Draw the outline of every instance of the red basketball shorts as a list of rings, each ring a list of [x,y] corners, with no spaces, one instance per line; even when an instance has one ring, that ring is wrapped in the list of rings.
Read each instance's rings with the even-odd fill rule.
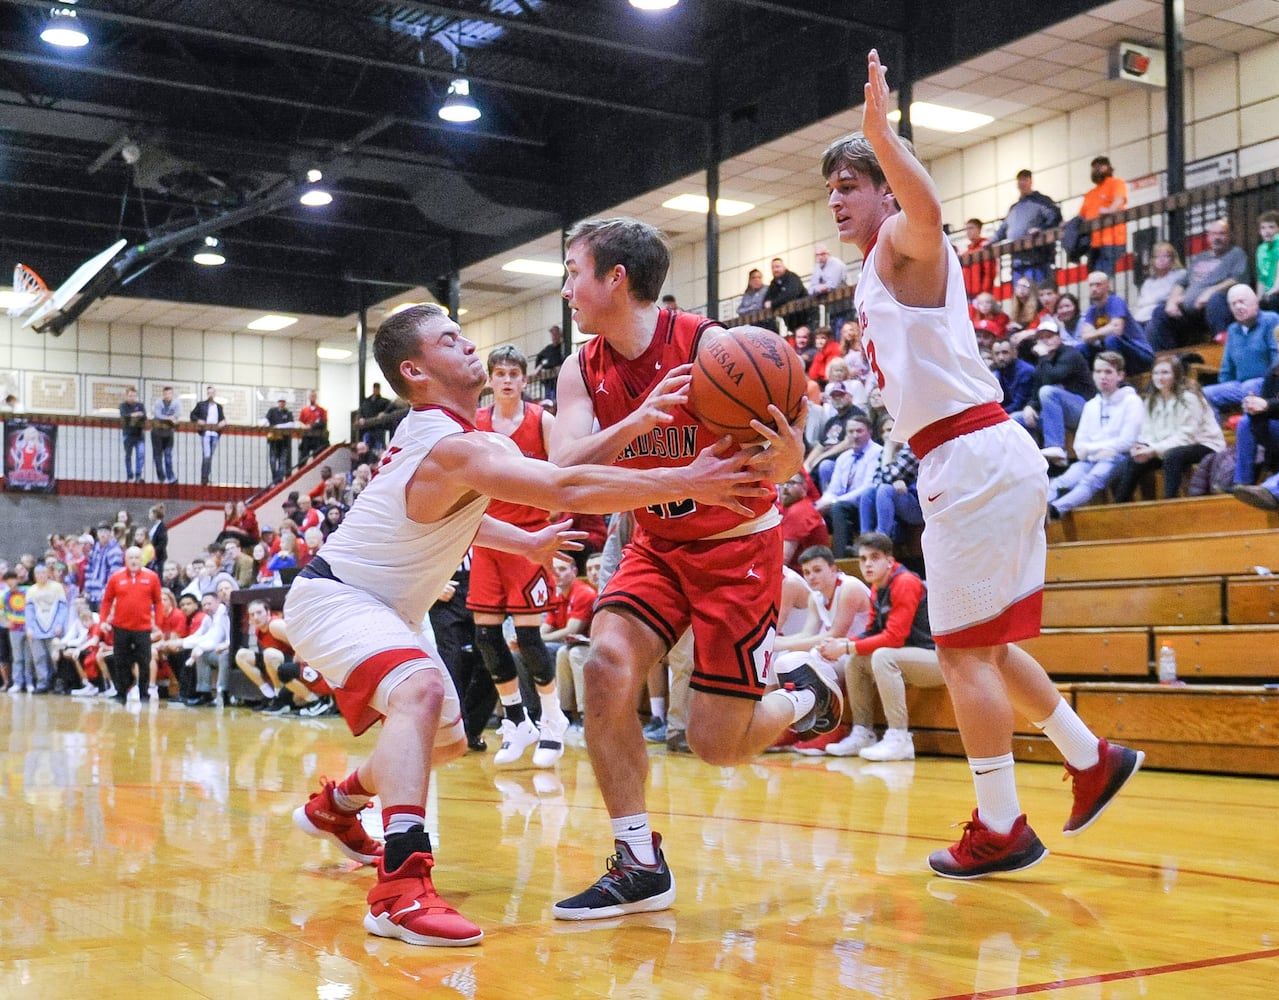
[[[759,700],[769,680],[782,578],[782,540],[779,526],[732,539],[674,543],[640,532],[624,552],[620,565],[597,603],[597,609],[627,610],[672,646],[691,624],[694,641],[694,667],[690,684],[696,690]]]
[[[543,568],[520,556],[474,545],[472,554],[467,606],[471,612],[519,615],[543,613],[547,608],[553,593],[548,575]]]

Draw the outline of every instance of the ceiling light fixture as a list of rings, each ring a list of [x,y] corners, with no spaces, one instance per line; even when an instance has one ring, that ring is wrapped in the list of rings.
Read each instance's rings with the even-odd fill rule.
[[[964,133],[991,123],[995,118],[981,113],[957,109],[925,102],[912,102],[910,108],[912,125],[936,131],[951,133]],[[901,112],[896,110],[888,114],[889,121],[900,122]]]
[[[564,272],[563,264],[557,261],[551,261],[521,258],[516,258],[502,265],[502,270],[515,273],[558,278],[562,276]]]
[[[247,324],[247,329],[258,331],[272,332],[284,329],[297,323],[297,317],[274,314],[266,314]]]
[[[349,359],[354,352],[348,349],[317,346],[316,351],[316,356],[322,360],[339,361],[343,361]]]
[[[86,46],[90,39],[83,29],[73,5],[77,0],[68,0],[68,5],[52,7],[48,14],[47,22],[40,36],[43,41],[54,46],[69,48],[77,48]]]
[[[205,266],[214,267],[226,264],[225,245],[221,239],[215,236],[206,236],[201,243],[192,258],[193,262]]]
[[[646,11],[657,11],[669,9],[677,5],[680,0],[630,0],[631,6],[639,10]]]
[[[709,199],[706,195],[682,194],[662,202],[662,207],[682,211],[706,214],[709,209]],[[748,202],[723,198],[718,198],[716,202],[717,214],[722,217],[729,217],[742,214],[755,208],[754,204]]]
[[[316,168],[312,168],[307,171],[306,177],[307,183],[314,184],[319,182],[323,179],[323,175],[322,171]]]
[[[302,205],[310,207],[321,207],[330,204],[333,200],[333,195],[324,189],[316,188],[312,188],[303,193],[298,200]]]
[[[457,78],[450,82],[447,96],[437,113],[441,119],[455,123],[468,123],[478,120],[481,116],[481,111],[470,94],[469,80],[463,78]]]

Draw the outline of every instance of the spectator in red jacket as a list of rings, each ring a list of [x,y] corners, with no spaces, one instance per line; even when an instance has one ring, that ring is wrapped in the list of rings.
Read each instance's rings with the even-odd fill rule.
[[[993,255],[988,259],[976,261],[963,265],[963,278],[966,293],[970,302],[978,295],[984,292],[993,294],[995,286],[998,263],[998,258]],[[969,243],[963,253],[972,253],[990,245],[990,241],[982,236],[982,223],[980,219],[972,218],[966,222],[965,228]]]
[[[148,701],[155,693],[155,680],[149,673],[151,666],[151,636],[157,622],[163,618],[160,579],[154,572],[143,567],[141,549],[133,545],[125,553],[125,566],[108,577],[101,606],[102,619],[110,624],[113,630],[115,662],[113,672],[117,700],[124,703],[135,679],[140,688],[143,676],[149,676],[148,692],[139,692],[140,701]]]

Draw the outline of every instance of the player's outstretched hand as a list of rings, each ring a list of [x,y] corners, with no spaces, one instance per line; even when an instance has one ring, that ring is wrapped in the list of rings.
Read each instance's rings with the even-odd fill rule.
[[[753,516],[754,512],[744,505],[743,500],[769,496],[769,489],[762,485],[760,473],[751,467],[752,450],[738,448],[731,437],[725,436],[710,447],[703,450],[691,464],[680,470],[688,480],[687,496],[698,503],[725,507],[743,516]]]
[[[688,388],[691,381],[692,364],[684,364],[671,369],[654,387],[634,414],[634,418],[638,425],[637,433],[646,433],[658,426],[672,423],[674,418],[670,411],[677,406],[686,404],[688,400]]]
[[[871,49],[868,55],[868,81],[864,86],[864,106],[862,131],[873,143],[878,136],[892,133],[892,129],[887,117],[889,112],[890,91],[886,78],[886,67],[882,65],[876,49]]]
[[[549,571],[553,569],[553,557],[560,552],[581,550],[583,546],[581,540],[589,536],[585,531],[572,530],[572,519],[566,519],[548,525],[538,531],[529,533],[530,539],[529,547],[525,554],[529,560],[544,567]]]
[[[802,409],[799,418],[793,426],[786,419],[785,415],[777,406],[770,404],[769,408],[775,427],[756,420],[751,420],[751,426],[767,443],[767,448],[753,449],[749,464],[765,482],[780,483],[790,479],[803,465],[805,452],[803,430],[807,417],[807,408]]]

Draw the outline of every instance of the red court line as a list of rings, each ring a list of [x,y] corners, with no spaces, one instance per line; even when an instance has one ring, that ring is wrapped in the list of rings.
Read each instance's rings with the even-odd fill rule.
[[[1120,981],[1241,963],[1279,957],[1279,949],[1269,949],[1262,951],[1231,955],[1139,969],[1126,970],[1043,983],[979,992],[967,992],[932,998],[930,1000],[986,1000],[990,998],[1018,996],[1088,985]]]

